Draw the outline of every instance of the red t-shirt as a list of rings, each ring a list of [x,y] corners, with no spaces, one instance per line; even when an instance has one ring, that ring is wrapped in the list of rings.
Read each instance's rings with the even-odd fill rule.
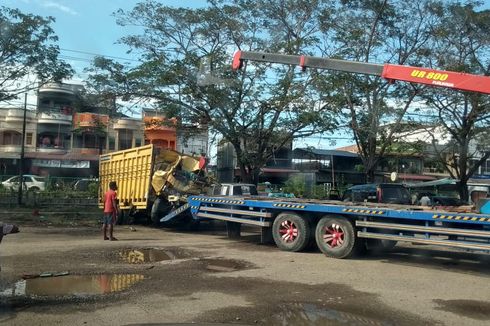
[[[116,193],[114,190],[110,189],[105,193],[104,206],[104,213],[113,213],[115,210],[112,202],[116,200]]]

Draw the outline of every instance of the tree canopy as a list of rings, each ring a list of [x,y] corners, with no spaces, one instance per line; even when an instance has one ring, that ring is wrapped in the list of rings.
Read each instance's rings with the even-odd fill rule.
[[[461,198],[468,198],[466,183],[477,170],[490,156],[490,147],[488,127],[490,120],[490,96],[477,93],[427,89],[423,95],[433,117],[431,122],[441,126],[445,133],[450,134],[450,141],[446,144],[441,145],[437,143],[437,139],[433,139],[435,152],[446,171],[453,178],[459,180],[459,190]],[[448,70],[484,75],[490,76],[490,11],[479,12],[474,9],[479,3],[469,2],[463,5],[454,3],[441,7],[437,14],[441,23],[434,27],[432,32],[434,53],[429,64]]]
[[[48,81],[58,81],[73,74],[70,65],[58,59],[59,49],[56,43],[57,39],[50,25],[55,20],[51,17],[44,17],[23,13],[17,9],[13,9],[1,6],[0,11],[0,101],[15,99],[20,94],[36,88],[42,83]],[[33,79],[25,78],[29,76]]]
[[[298,1],[211,1],[209,7],[202,9],[169,8],[153,1],[138,4],[131,12],[118,11],[116,15],[118,24],[142,26],[143,34],[124,37],[121,41],[141,53],[142,62],[139,66],[129,69],[110,60],[100,59],[96,61],[94,69],[100,72],[92,78],[92,87],[131,100],[146,100],[146,104],[163,108],[168,116],[176,116],[186,123],[204,123],[222,136],[223,140],[232,144],[237,155],[238,165],[245,181],[256,182],[260,169],[278,148],[291,142],[294,138],[332,129],[336,121],[332,111],[318,105],[318,94],[311,86],[312,76],[302,75],[295,67],[260,65],[245,68],[243,72],[232,72],[230,68],[232,52],[237,49],[279,51],[290,53],[305,52],[313,41],[320,7],[320,1],[305,1],[303,6],[298,6]]]
[[[141,64],[129,67],[104,58],[97,59],[92,70],[91,84],[94,90],[163,109],[167,116],[177,116],[181,122],[206,124],[234,147],[244,181],[256,182],[259,170],[278,148],[296,138],[345,128],[351,130],[364,165],[368,180],[373,180],[376,167],[386,152],[393,148],[394,136],[415,102],[425,101],[429,107],[436,109],[440,98],[450,101],[459,110],[467,103],[484,110],[488,96],[477,95],[431,88],[409,83],[392,83],[380,77],[310,69],[302,73],[297,67],[260,63],[247,63],[241,72],[233,72],[229,67],[234,50],[258,51],[289,54],[304,54],[374,63],[392,63],[488,74],[488,52],[484,31],[488,31],[488,14],[476,12],[477,3],[446,2],[435,0],[415,0],[410,2],[399,0],[354,1],[334,0],[293,1],[210,0],[208,7],[196,9],[167,7],[155,1],[150,0],[138,4],[133,10],[115,12],[119,26],[136,26],[141,32],[119,40],[140,55]],[[479,124],[471,124],[472,130],[484,123],[479,117]]]

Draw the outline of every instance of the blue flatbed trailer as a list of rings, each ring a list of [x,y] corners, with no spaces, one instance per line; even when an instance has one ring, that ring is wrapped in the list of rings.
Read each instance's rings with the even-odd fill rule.
[[[435,245],[479,251],[490,252],[490,214],[469,213],[446,210],[438,210],[416,206],[369,203],[361,203],[299,199],[282,199],[262,197],[225,197],[200,195],[189,197],[186,206],[160,219],[167,222],[188,209],[195,220],[221,220],[226,222],[229,237],[239,236],[241,224],[253,225],[261,228],[262,242],[272,239],[280,249],[288,251],[301,251],[315,243],[326,256],[337,258],[345,258],[363,252],[368,246],[392,246],[399,242],[406,242]]]

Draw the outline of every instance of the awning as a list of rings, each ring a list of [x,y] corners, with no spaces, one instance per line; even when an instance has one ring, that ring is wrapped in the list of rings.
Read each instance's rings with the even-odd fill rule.
[[[37,159],[44,160],[78,160],[99,161],[99,155],[88,154],[76,153],[53,153],[33,152],[25,153],[25,158]]]
[[[424,175],[410,174],[406,174],[400,173],[402,174],[398,174],[398,179],[401,180],[405,180],[424,181],[429,181],[436,180],[436,177]],[[386,175],[384,176],[390,177],[390,175]]]
[[[261,168],[261,172],[264,173],[296,173],[300,172],[299,170],[283,168]]]

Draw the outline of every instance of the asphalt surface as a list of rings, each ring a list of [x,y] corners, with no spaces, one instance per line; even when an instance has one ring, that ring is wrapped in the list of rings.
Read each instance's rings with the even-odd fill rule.
[[[116,235],[120,241],[103,241],[97,228],[84,226],[64,227],[34,226],[21,228],[21,233],[5,237],[0,246],[0,322],[10,325],[152,325],[186,323],[207,324],[284,325],[490,325],[490,256],[443,250],[434,247],[409,245],[399,246],[388,252],[373,253],[364,257],[346,260],[328,259],[318,252],[292,253],[279,251],[274,245],[260,245],[258,234],[249,229],[237,240],[226,239],[224,228],[218,224],[195,233],[138,226],[116,228]],[[22,275],[32,277],[47,271],[51,276],[22,281]],[[146,249],[144,261],[138,261],[143,257],[140,249]],[[68,275],[52,276],[61,272]]]

